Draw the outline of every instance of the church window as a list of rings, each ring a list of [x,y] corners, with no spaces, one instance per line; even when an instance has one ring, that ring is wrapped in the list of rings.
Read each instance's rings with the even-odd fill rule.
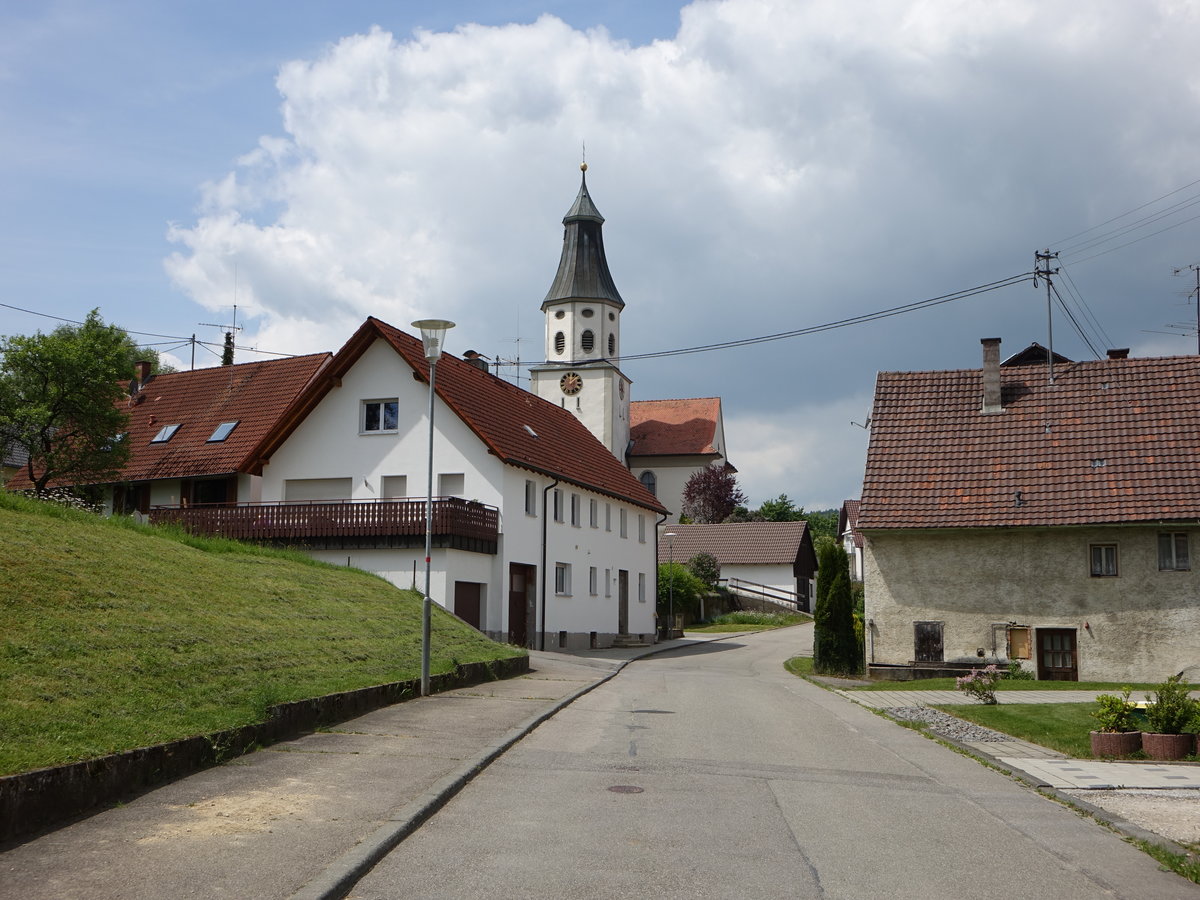
[[[584,318],[591,318],[594,314],[594,310],[590,308],[584,308],[581,313]]]
[[[608,352],[610,356],[614,355],[616,348],[615,335],[610,333],[608,337]]]
[[[581,340],[582,350],[585,352],[591,352],[594,348],[594,335],[593,331],[589,329],[584,331],[581,336]]]
[[[615,313],[611,311],[608,313],[608,317],[609,321],[615,321]]]
[[[654,472],[647,470],[640,475],[640,480],[645,487],[652,495],[657,496],[657,480]]]
[[[565,346],[565,336],[563,332],[560,331],[555,334],[554,343],[555,352],[560,355],[564,352]]]
[[[555,319],[562,319],[565,315],[565,311],[561,310],[555,311]]]

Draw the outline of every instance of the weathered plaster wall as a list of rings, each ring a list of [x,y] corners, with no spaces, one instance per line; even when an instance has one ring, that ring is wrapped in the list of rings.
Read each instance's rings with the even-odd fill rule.
[[[1194,558],[1192,571],[1158,571],[1157,534],[1170,529],[1126,526],[1105,528],[1013,529],[947,532],[873,532],[866,536],[865,561],[866,618],[874,623],[868,644],[869,662],[904,665],[914,659],[914,621],[943,621],[944,660],[978,660],[977,648],[985,648],[985,661],[992,658],[992,623],[1014,622],[1036,628],[1077,628],[1079,679],[1084,680],[1123,680],[1156,681],[1200,662],[1200,558]],[[1118,544],[1118,576],[1091,577],[1088,546],[1095,543]],[[1193,555],[1200,553],[1197,541],[1200,530],[1192,530],[1189,538]],[[997,656],[1005,657],[1004,632],[997,634]]]

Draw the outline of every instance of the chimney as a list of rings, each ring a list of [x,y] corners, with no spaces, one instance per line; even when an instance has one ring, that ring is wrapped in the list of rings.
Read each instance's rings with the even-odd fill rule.
[[[980,340],[983,347],[983,367],[982,371],[983,401],[981,412],[985,414],[992,414],[1004,412],[1001,399],[1000,362],[1000,348],[1001,338],[986,338]]]
[[[1128,358],[1129,348],[1121,348],[1117,349],[1109,349],[1107,352],[1107,358],[1111,360],[1122,360]]]
[[[471,350],[466,350],[463,355],[464,360],[470,365],[486,373],[490,370],[486,359],[475,351]]]
[[[130,382],[129,391],[131,396],[138,394],[145,384],[150,379],[151,361],[140,360],[135,363],[135,378]]]

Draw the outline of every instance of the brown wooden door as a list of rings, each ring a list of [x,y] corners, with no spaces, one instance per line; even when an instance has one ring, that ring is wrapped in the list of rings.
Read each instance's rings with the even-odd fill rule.
[[[477,629],[481,629],[481,585],[477,583],[456,581],[454,589],[454,613],[460,618]]]
[[[1077,633],[1075,629],[1039,629],[1037,631],[1037,672],[1039,680],[1053,680],[1078,681],[1077,640]]]
[[[535,612],[536,600],[536,566],[514,563],[510,563],[510,574],[508,616],[508,642],[520,646],[533,647],[533,640],[530,631],[530,623],[536,620]]]
[[[618,595],[619,599],[618,618],[618,634],[628,634],[629,600],[629,574],[627,570],[618,570]]]
[[[939,663],[944,661],[943,638],[943,622],[914,622],[914,660],[918,663]]]

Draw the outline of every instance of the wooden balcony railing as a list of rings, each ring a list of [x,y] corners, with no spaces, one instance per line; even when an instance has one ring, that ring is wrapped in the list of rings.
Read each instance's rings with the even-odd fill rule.
[[[235,504],[199,504],[185,507],[157,506],[150,510],[151,522],[179,524],[191,533],[220,536],[243,541],[313,547],[411,547],[423,543],[425,532],[425,499],[385,500],[333,500]],[[455,497],[440,497],[433,500],[432,531],[435,546],[495,553],[498,541],[500,516],[497,508]]]

